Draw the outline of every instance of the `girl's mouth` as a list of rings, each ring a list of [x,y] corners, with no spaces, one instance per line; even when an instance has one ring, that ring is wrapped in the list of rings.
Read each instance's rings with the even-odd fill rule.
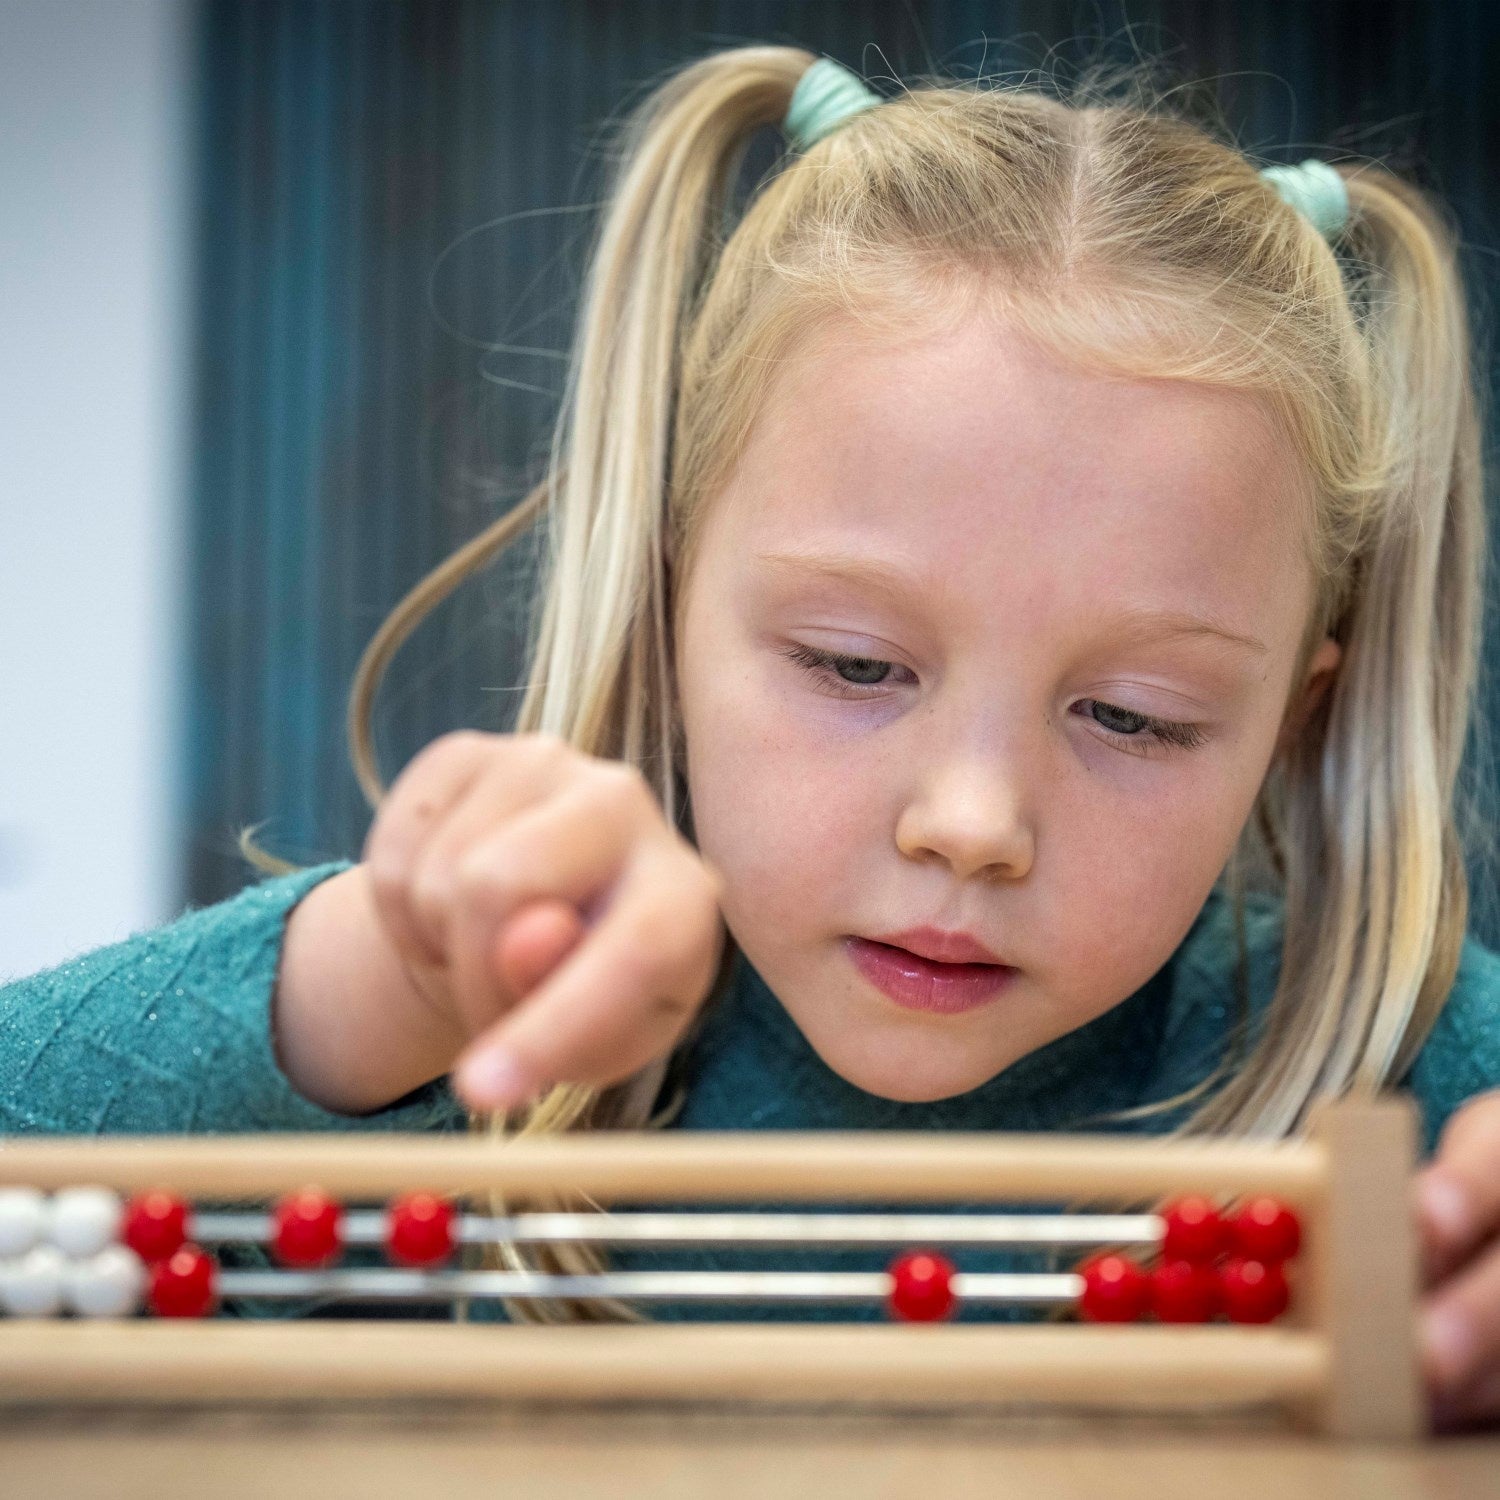
[[[947,963],[923,958],[903,948],[849,935],[843,941],[848,956],[862,975],[902,1008],[949,1014],[966,1011],[995,1000],[1019,971],[1004,965],[981,963]]]

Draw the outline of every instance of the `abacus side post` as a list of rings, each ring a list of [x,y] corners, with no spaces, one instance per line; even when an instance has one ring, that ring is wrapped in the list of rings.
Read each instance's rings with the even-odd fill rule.
[[[1371,1102],[1346,1099],[1320,1107],[1312,1120],[1311,1138],[1326,1152],[1326,1187],[1314,1212],[1308,1218],[1303,1256],[1305,1310],[1309,1325],[1326,1341],[1328,1377],[1323,1396],[1298,1406],[1294,1415],[1331,1437],[1368,1441],[1411,1441],[1427,1435],[1427,1421],[1417,1356],[1416,1309],[1419,1288],[1416,1228],[1409,1203],[1418,1139],[1416,1106],[1409,1096],[1394,1096]]]

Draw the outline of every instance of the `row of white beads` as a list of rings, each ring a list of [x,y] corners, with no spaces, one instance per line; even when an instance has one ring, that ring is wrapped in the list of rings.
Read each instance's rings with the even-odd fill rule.
[[[52,1245],[68,1257],[81,1258],[95,1255],[118,1240],[124,1209],[119,1195],[103,1187],[81,1186],[62,1189],[50,1196],[30,1187],[0,1188],[0,1259],[20,1257],[35,1247]]]
[[[91,1256],[71,1259],[53,1244],[37,1245],[18,1258],[0,1260],[0,1306],[7,1315],[19,1317],[51,1317],[68,1311],[89,1318],[125,1317],[141,1307],[147,1274],[141,1258],[122,1244],[109,1245]]]
[[[139,1256],[118,1241],[123,1210],[120,1196],[106,1188],[82,1186],[62,1189],[51,1196],[29,1187],[0,1188],[0,1308],[11,1317],[50,1317],[66,1312],[93,1318],[129,1316],[141,1306],[147,1273]]]

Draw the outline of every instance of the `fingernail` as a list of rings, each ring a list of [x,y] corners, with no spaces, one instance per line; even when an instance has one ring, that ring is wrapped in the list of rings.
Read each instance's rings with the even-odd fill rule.
[[[504,1049],[493,1049],[468,1059],[461,1067],[458,1082],[461,1092],[486,1106],[500,1108],[511,1106],[527,1098],[533,1091],[532,1081],[512,1054]]]
[[[1444,1307],[1428,1313],[1422,1322],[1422,1337],[1428,1362],[1437,1367],[1439,1382],[1443,1392],[1450,1393],[1457,1389],[1467,1377],[1473,1361],[1475,1342],[1471,1321],[1456,1308]]]
[[[1423,1208],[1447,1239],[1462,1241],[1467,1239],[1471,1222],[1471,1211],[1468,1192],[1452,1179],[1444,1176],[1430,1176],[1423,1179],[1419,1188]]]

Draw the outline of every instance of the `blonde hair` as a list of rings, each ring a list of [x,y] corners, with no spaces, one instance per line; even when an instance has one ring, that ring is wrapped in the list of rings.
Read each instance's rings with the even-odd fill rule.
[[[349,727],[356,771],[373,807],[385,793],[371,755],[369,712],[378,680],[400,644],[435,605],[541,519],[549,542],[517,731],[548,731],[595,755],[626,760],[644,771],[670,819],[688,826],[672,665],[673,623],[705,506],[730,473],[780,363],[819,316],[897,330],[952,309],[957,287],[1002,296],[1007,315],[1059,357],[1108,374],[1200,382],[1260,396],[1311,477],[1303,534],[1317,592],[1292,687],[1325,634],[1343,646],[1335,685],[1268,773],[1227,869],[1240,933],[1240,992],[1244,997],[1243,901],[1247,880],[1263,880],[1284,899],[1283,963],[1261,1036],[1187,1094],[1128,1113],[1147,1114],[1210,1095],[1174,1134],[1294,1135],[1318,1098],[1390,1084],[1411,1064],[1453,985],[1469,912],[1461,829],[1482,830],[1458,773],[1478,691],[1485,550],[1479,415],[1455,233],[1437,200],[1371,161],[1343,168],[1351,219],[1333,246],[1276,195],[1239,147],[1179,113],[1134,70],[1089,69],[1057,98],[1040,86],[924,83],[852,118],[804,154],[783,157],[730,226],[734,184],[755,131],[779,124],[813,53],[786,46],[722,50],[670,74],[625,121],[618,166],[593,242],[560,416],[543,482],[403,598],[369,645],[350,694]],[[563,1083],[510,1117],[475,1117],[475,1128],[525,1136],[577,1129],[646,1129],[670,1059],[604,1090]],[[597,1247],[496,1247],[500,1266],[588,1273],[609,1264]],[[641,1320],[627,1304],[563,1300],[507,1303],[518,1321]],[[251,852],[261,869],[292,868]]]

